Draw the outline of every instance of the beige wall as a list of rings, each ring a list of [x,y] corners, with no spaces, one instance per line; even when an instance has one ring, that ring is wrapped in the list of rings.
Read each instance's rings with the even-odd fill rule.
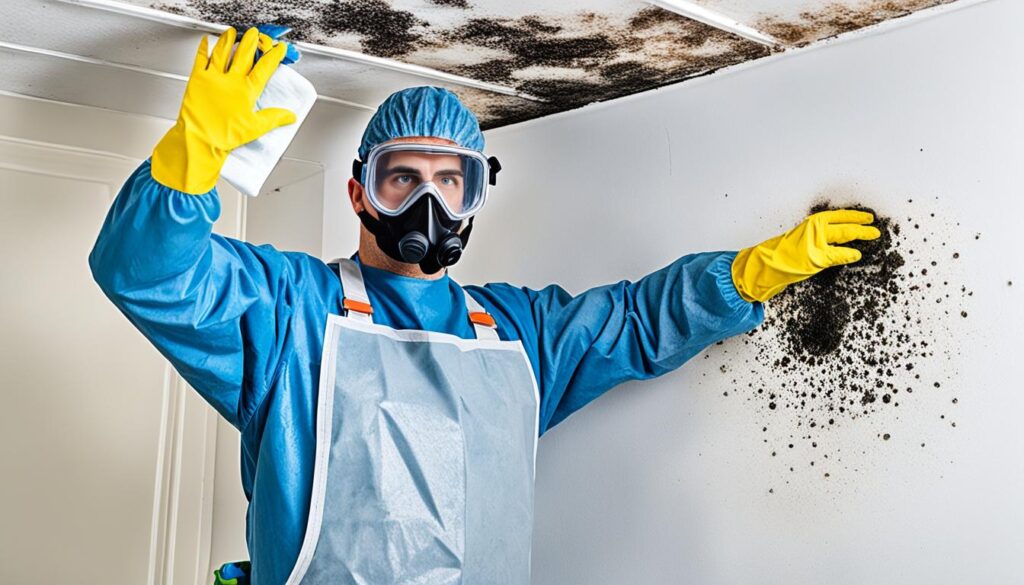
[[[238,433],[210,409],[98,290],[89,274],[86,258],[106,211],[125,178],[149,152],[172,121],[153,117],[0,94],[0,229],[7,254],[3,269],[0,386],[5,405],[0,411],[0,517],[0,581],[13,583],[102,582],[116,574],[121,581],[158,583],[208,583],[212,569],[224,562],[246,558],[244,535],[245,502],[239,483]],[[338,211],[350,163],[368,114],[320,101],[267,185],[280,188],[258,199],[245,199],[225,183],[219,186],[224,210],[216,228],[222,234],[320,255],[327,245],[342,250],[355,247],[353,230],[324,234],[325,218]]]

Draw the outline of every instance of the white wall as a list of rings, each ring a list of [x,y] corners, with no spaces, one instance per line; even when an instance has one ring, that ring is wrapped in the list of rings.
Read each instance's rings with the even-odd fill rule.
[[[795,424],[712,373],[721,365],[752,359],[750,349],[736,339],[657,381],[630,384],[611,392],[543,437],[539,449],[534,566],[534,583],[1023,583],[1024,472],[1020,351],[1024,270],[1017,248],[1024,182],[1024,70],[1020,65],[1024,4],[1014,0],[995,0],[911,24],[609,104],[488,133],[488,149],[505,163],[498,189],[478,222],[468,254],[453,274],[463,283],[500,280],[538,287],[555,281],[576,292],[592,285],[641,276],[690,251],[743,248],[798,222],[814,198],[824,193],[861,201],[898,218],[935,211],[949,245],[965,252],[953,275],[976,291],[966,305],[971,318],[941,322],[950,337],[937,340],[953,361],[930,367],[953,372],[950,394],[916,395],[901,407],[847,423],[827,436],[832,447],[844,450],[844,464],[827,479],[801,455],[769,456]],[[894,429],[892,442],[876,438],[882,429]],[[771,425],[767,446],[761,424]]]

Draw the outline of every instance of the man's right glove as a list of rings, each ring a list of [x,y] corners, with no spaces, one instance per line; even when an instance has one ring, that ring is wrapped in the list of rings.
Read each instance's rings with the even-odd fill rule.
[[[270,37],[251,27],[245,32],[233,57],[231,51],[236,39],[236,30],[229,27],[219,38],[209,57],[207,36],[201,40],[185,93],[177,122],[159,142],[152,153],[151,174],[156,181],[175,190],[191,194],[204,194],[212,189],[231,150],[254,140],[273,129],[296,122],[295,113],[283,108],[268,108],[256,111],[255,105],[269,79],[286,55],[287,43],[279,42],[275,45]],[[257,45],[263,54],[254,64]]]
[[[784,234],[739,252],[733,261],[732,272],[733,281],[741,297],[750,302],[758,301],[764,302],[782,291],[786,286],[804,280],[829,267],[855,262],[861,259],[861,252],[853,248],[830,245],[842,244],[856,240],[873,240],[879,238],[881,234],[877,228],[867,225],[875,220],[871,213],[853,210],[833,210],[816,213],[806,218],[801,224]]]

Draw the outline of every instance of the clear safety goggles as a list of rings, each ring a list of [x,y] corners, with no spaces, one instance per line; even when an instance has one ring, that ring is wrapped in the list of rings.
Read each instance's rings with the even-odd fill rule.
[[[425,195],[432,195],[454,219],[465,219],[479,212],[486,200],[489,185],[493,185],[500,165],[494,157],[488,158],[478,151],[451,146],[404,143],[381,144],[370,151],[366,161],[353,161],[353,177],[360,177],[370,202],[379,213],[390,216],[398,216]]]

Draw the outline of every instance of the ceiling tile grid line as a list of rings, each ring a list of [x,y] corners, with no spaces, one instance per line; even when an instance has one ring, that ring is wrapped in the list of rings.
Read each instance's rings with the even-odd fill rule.
[[[700,5],[684,0],[646,0],[651,4],[722,30],[770,47],[777,47],[783,44],[779,40],[764,32]]]
[[[541,101],[536,98],[496,84],[486,83],[417,65],[334,47],[319,46],[299,41],[293,42],[301,51],[323,55],[445,82],[506,95]],[[104,10],[150,20],[166,24],[210,33],[219,34],[228,28],[227,24],[207,22],[189,17],[113,0],[60,0],[60,1],[93,9]]]
[[[8,42],[0,40],[0,50],[6,50],[50,57],[70,61],[95,65],[178,81],[184,83],[188,80],[187,76],[177,74],[150,68],[121,63],[37,47]],[[357,109],[371,112],[376,111],[376,107],[319,94],[316,99],[335,103]]]

